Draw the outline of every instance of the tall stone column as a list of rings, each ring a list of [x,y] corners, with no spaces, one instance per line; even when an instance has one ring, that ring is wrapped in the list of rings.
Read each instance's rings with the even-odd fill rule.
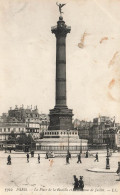
[[[56,37],[56,107],[62,106],[60,107],[66,106],[66,36],[70,31],[70,27],[67,27],[62,19],[62,17],[58,18],[60,19],[57,24],[58,24],[57,27],[56,27],[52,29],[52,33],[54,33]]]
[[[73,113],[72,115],[72,110],[67,108],[66,101],[66,37],[67,33],[70,33],[71,27],[68,27],[63,20],[63,17],[61,16],[60,15],[59,20],[57,23],[57,26],[52,27],[51,29],[52,33],[54,33],[56,37],[56,96],[55,101],[56,99],[56,104],[54,109],[50,110],[50,122],[49,129],[52,130],[61,130],[72,129],[72,119]]]

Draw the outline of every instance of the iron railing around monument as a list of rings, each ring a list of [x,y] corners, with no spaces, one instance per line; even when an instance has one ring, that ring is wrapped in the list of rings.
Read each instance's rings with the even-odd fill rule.
[[[45,151],[68,151],[68,146],[51,146],[53,145],[49,146],[42,146],[38,145],[36,148],[36,150]],[[69,146],[69,151],[80,151],[81,146]],[[88,147],[86,146],[82,146],[82,151],[87,151],[88,149]]]

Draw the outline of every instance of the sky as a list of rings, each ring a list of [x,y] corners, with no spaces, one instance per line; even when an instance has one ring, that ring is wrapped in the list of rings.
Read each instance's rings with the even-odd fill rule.
[[[67,35],[66,42],[66,56],[67,78],[67,104],[68,108],[73,109],[74,117],[72,118],[78,118],[81,120],[90,120],[101,115],[113,117],[115,116],[117,122],[120,122],[120,10],[120,0],[64,0],[57,3],[67,3],[63,8],[63,16],[64,20],[68,26],[71,26],[71,33]],[[56,25],[59,17],[59,11],[55,0],[1,0],[0,3],[0,114],[8,111],[9,107],[21,106],[23,103],[24,107],[33,105],[33,107],[37,105],[40,113],[49,113],[49,109],[53,109],[55,105],[55,88],[56,38],[51,32],[51,27]]]

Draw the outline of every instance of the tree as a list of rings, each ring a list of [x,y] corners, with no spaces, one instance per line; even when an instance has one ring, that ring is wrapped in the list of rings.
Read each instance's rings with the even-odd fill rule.
[[[23,144],[28,145],[32,144],[30,143],[35,143],[35,142],[31,135],[29,133],[28,136],[25,134],[20,135],[17,139],[17,143],[21,145]]]
[[[14,131],[11,131],[10,135],[8,136],[8,140],[15,139],[15,135]]]

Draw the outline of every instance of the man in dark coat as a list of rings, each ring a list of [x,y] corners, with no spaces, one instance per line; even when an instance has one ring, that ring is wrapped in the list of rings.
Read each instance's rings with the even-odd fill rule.
[[[8,161],[7,164],[10,165],[11,165],[11,156],[9,154],[7,160]]]
[[[70,156],[69,158],[69,155],[67,155],[67,159],[68,165],[70,163],[69,160]]]
[[[44,158],[48,159],[48,152],[46,152],[46,157]]]
[[[77,178],[75,174],[73,177],[74,177],[74,185],[73,183],[74,186],[73,191],[77,191],[78,189],[79,183]]]
[[[98,158],[98,153],[96,153],[95,160],[93,160],[98,162],[99,161]]]
[[[69,151],[69,158],[71,158],[71,153]]]
[[[38,154],[38,163],[40,163],[40,154]]]
[[[88,151],[86,151],[86,158],[88,158]]]
[[[69,164],[69,155],[67,153],[66,158],[66,164]]]
[[[27,155],[27,161],[29,164],[29,153],[27,153],[26,157]]]
[[[120,180],[120,162],[118,162],[118,168],[116,172],[117,173],[119,177],[119,182]]]
[[[83,176],[80,176],[79,185],[79,190],[82,191],[83,191],[84,185]]]
[[[78,156],[78,160],[77,163],[80,163],[78,162],[82,163],[81,158],[81,154],[79,152]]]

